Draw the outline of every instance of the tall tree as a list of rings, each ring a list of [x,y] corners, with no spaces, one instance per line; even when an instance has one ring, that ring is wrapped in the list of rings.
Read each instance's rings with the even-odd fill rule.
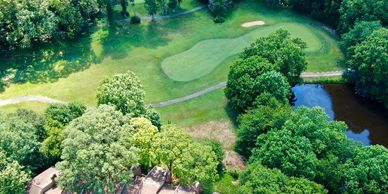
[[[158,6],[157,0],[145,0],[144,5],[148,13],[151,17],[152,21],[155,21],[156,17],[155,17],[159,7]]]
[[[344,0],[340,8],[340,16],[338,28],[339,33],[342,34],[348,32],[353,26],[357,21],[373,21],[380,20],[385,27],[388,23],[388,14],[386,10],[388,10],[388,5],[385,0]]]
[[[349,193],[385,193],[388,189],[388,150],[382,146],[378,145],[373,145],[375,146],[361,147],[357,150],[355,157],[351,158],[346,162],[344,171],[345,175],[345,191]]]
[[[64,127],[68,125],[72,120],[81,116],[86,110],[86,106],[82,104],[78,103],[70,103],[68,104],[53,104],[49,105],[45,112],[45,121],[46,119],[45,129],[47,134],[47,138],[43,142],[41,148],[42,152],[49,156],[49,157],[55,161],[58,161],[60,158],[62,150],[62,143],[63,139],[62,132]]]
[[[386,28],[382,28],[382,29],[375,31],[364,41],[354,47],[354,53],[351,57],[347,62],[348,67],[352,70],[346,76],[350,82],[354,83],[356,92],[362,96],[367,97],[373,98],[382,103],[388,108],[388,81],[387,77],[388,67],[388,31]]]
[[[260,57],[254,56],[244,59],[237,60],[231,67],[228,76],[227,86],[225,90],[225,94],[234,109],[241,112],[251,106],[255,99],[260,93],[257,89],[258,85],[257,80],[259,76],[266,72],[270,71],[275,70],[275,66],[270,63],[266,60]]]
[[[29,114],[31,115],[35,113],[28,111],[23,111],[23,114],[19,113],[7,115],[3,113],[0,114],[0,151],[2,151],[8,159],[12,161],[16,161],[20,164],[26,167],[27,169],[35,172],[40,169],[45,167],[46,163],[45,157],[40,153],[39,149],[41,144],[40,141],[43,138],[40,138],[41,130],[34,124],[36,121],[30,119],[34,116],[26,116]]]
[[[151,121],[155,126],[160,127],[161,124],[159,114],[154,110],[150,107],[146,106],[144,102],[145,93],[143,87],[140,82],[139,78],[132,72],[126,72],[128,73],[118,74],[114,75],[113,77],[104,79],[97,90],[97,94],[98,104],[104,104],[115,105],[116,109],[120,111],[124,114],[134,117],[139,117],[143,116],[151,120]]]
[[[258,105],[254,108],[248,111],[244,114],[239,117],[239,126],[237,130],[237,137],[236,148],[238,152],[247,158],[251,155],[251,151],[255,146],[258,135],[264,134],[273,129],[279,129],[283,126],[285,121],[288,119],[291,112],[291,107],[287,105],[281,103],[269,93],[262,93],[257,99]],[[264,102],[268,104],[262,104],[261,102]]]
[[[148,168],[152,168],[154,164],[153,158],[151,153],[154,151],[152,147],[152,144],[154,140],[155,136],[158,132],[158,130],[155,126],[154,127],[150,121],[144,118],[134,118],[130,121],[131,127],[132,125],[134,129],[134,133],[132,136],[131,142],[135,147],[139,149],[139,162],[143,167]]]
[[[59,179],[59,184],[64,188],[72,192],[81,192],[79,191],[98,193],[112,193],[132,180],[134,174],[129,170],[132,166],[137,165],[138,157],[138,150],[130,144],[133,128],[126,124],[127,122],[125,118],[121,112],[116,111],[114,107],[106,105],[102,105],[97,108],[92,108],[87,110],[84,115],[72,121],[63,131],[64,139],[62,144],[63,148],[61,159],[64,160],[56,164],[58,168],[63,172]]]
[[[248,165],[244,172],[240,175],[239,179],[241,187],[239,189],[239,193],[243,194],[248,193],[262,193],[266,194],[273,193],[329,193],[323,186],[316,183],[303,178],[288,177],[278,170],[276,169],[270,169],[263,166],[259,162],[255,162]]]
[[[30,180],[30,175],[24,171],[23,172],[23,167],[16,161],[9,162],[4,153],[0,151],[0,193],[5,194],[22,194],[26,193],[26,190],[27,184]]]
[[[154,161],[166,166],[172,173],[175,178],[178,178],[179,182],[187,184],[191,184],[196,181],[200,181],[208,183],[214,181],[217,177],[217,170],[218,162],[216,154],[213,152],[211,147],[194,142],[188,134],[182,130],[178,129],[173,126],[169,126],[162,128],[161,132],[155,135],[154,141],[152,145],[153,154]]]
[[[292,86],[301,82],[300,74],[306,69],[307,63],[305,59],[305,55],[304,50],[306,47],[306,43],[299,38],[291,38],[289,32],[285,30],[281,29],[267,37],[263,37],[256,40],[251,46],[247,47],[241,55],[241,58],[245,59],[254,56],[258,56],[268,60],[269,63],[275,64],[280,72],[286,77],[288,81]]]
[[[341,40],[340,45],[342,49],[345,53],[346,57],[349,58],[354,54],[354,46],[355,46],[360,43],[367,39],[374,31],[379,29],[382,28],[380,21],[360,21],[355,24],[353,28],[350,29],[348,33],[343,34]]]

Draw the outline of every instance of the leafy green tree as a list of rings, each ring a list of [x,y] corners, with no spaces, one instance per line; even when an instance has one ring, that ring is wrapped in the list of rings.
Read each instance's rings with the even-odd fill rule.
[[[155,135],[152,147],[153,152],[152,155],[157,164],[160,163],[168,168],[174,177],[179,178],[179,182],[187,184],[191,184],[196,181],[207,182],[205,183],[212,182],[217,179],[217,169],[218,163],[216,154],[213,152],[211,147],[194,142],[189,135],[185,132],[172,126],[166,126],[168,127],[163,127],[159,133]]]
[[[223,163],[224,155],[224,151],[222,145],[219,141],[212,139],[203,139],[199,141],[200,144],[211,147],[212,151],[215,153],[217,158],[218,164],[217,168],[218,174],[222,174],[225,168]]]
[[[257,89],[258,85],[257,81],[259,76],[266,72],[270,71],[275,70],[275,66],[271,64],[266,60],[260,57],[255,56],[244,59],[237,60],[230,68],[230,71],[228,75],[227,86],[225,90],[225,94],[233,108],[241,112],[250,107],[255,99],[260,93]]]
[[[363,147],[359,147],[354,157],[346,161],[344,173],[345,173],[345,191],[348,193],[385,193],[388,189],[388,151],[385,147],[378,145]]]
[[[348,67],[352,70],[345,76],[350,82],[354,83],[356,92],[360,95],[365,97],[369,97],[381,102],[388,108],[388,81],[387,77],[388,67],[388,30],[385,28],[383,28],[374,32],[364,41],[354,47],[354,53],[351,57],[347,62]]]
[[[221,23],[225,21],[225,18],[232,7],[233,1],[231,0],[209,0],[209,9],[214,18],[214,21],[217,23]]]
[[[35,172],[46,165],[45,158],[39,151],[40,145],[41,145],[39,136],[40,130],[36,128],[34,124],[34,120],[29,120],[33,117],[20,117],[20,115],[28,115],[26,114],[8,114],[0,113],[0,151],[2,151],[8,159],[12,161],[16,161],[23,166],[25,166],[27,169]],[[22,112],[26,113],[29,111],[24,111]]]
[[[270,63],[275,64],[277,70],[279,70],[287,79],[291,86],[295,85],[301,82],[300,74],[306,69],[307,63],[305,59],[305,54],[304,50],[308,45],[299,38],[291,38],[289,32],[285,30],[281,29],[267,37],[263,37],[256,40],[251,46],[247,47],[241,55],[241,59],[246,59],[253,56],[257,56],[261,57],[265,59]]]
[[[348,33],[343,34],[341,40],[340,44],[341,48],[345,51],[345,54],[347,58],[351,57],[354,53],[354,46],[355,46],[360,43],[367,39],[374,31],[379,29],[382,28],[382,27],[379,21],[360,21],[362,22],[357,22],[352,29],[350,29]]]
[[[283,103],[287,102],[289,97],[290,97],[290,90],[291,88],[288,82],[287,83],[287,78],[280,73],[278,72],[273,71],[269,71],[264,73],[258,77],[256,81],[257,86],[256,90],[260,93],[267,92],[279,101]]]
[[[192,140],[188,134],[182,130],[178,129],[173,126],[165,126],[167,127],[162,127],[161,131],[157,135],[156,133],[152,147],[153,152],[152,154],[153,160],[164,165],[172,172],[174,168],[174,162],[181,156],[184,149],[189,145]]]
[[[80,117],[85,111],[86,110],[86,106],[84,104],[75,102],[70,102],[72,103],[64,104],[50,104],[46,110],[45,111],[45,115],[46,121],[51,120],[58,121],[61,125],[65,126],[66,125],[76,118]]]
[[[213,152],[211,147],[194,142],[191,142],[182,152],[181,156],[177,158],[175,162],[175,166],[173,169],[173,174],[179,178],[179,182],[181,183],[190,185],[198,181],[202,183],[212,183],[218,179],[217,169],[219,162],[215,153]]]
[[[59,179],[59,184],[64,188],[72,192],[80,192],[82,189],[84,192],[105,193],[113,193],[118,186],[122,186],[133,180],[133,174],[130,169],[132,166],[137,165],[138,157],[138,150],[130,144],[133,128],[127,124],[127,120],[121,112],[116,111],[114,107],[106,105],[102,105],[97,108],[88,109],[82,116],[72,121],[63,131],[64,139],[62,143],[63,149],[61,159],[64,160],[55,165],[63,172]]]
[[[30,180],[30,178],[29,174],[24,171],[23,172],[23,167],[16,161],[9,162],[4,153],[0,151],[0,193],[3,194],[22,194],[26,193],[26,190],[27,184]]]
[[[155,21],[156,17],[155,17],[157,12],[159,8],[158,5],[157,0],[145,0],[144,4],[145,8],[150,16],[151,16],[152,21]]]
[[[49,156],[55,161],[58,161],[60,158],[62,150],[61,145],[63,140],[62,131],[64,127],[74,119],[79,117],[85,112],[86,108],[85,104],[77,103],[71,103],[67,104],[52,104],[46,109],[45,114],[45,118],[46,122],[45,129],[48,136],[43,142],[41,148],[42,152]]]
[[[151,153],[153,152],[152,144],[154,140],[155,136],[158,132],[158,130],[155,126],[154,127],[150,121],[144,118],[133,118],[130,122],[131,125],[134,129],[134,133],[132,136],[131,142],[135,147],[139,149],[139,163],[144,167],[149,168],[153,167],[154,162],[153,164]]]
[[[288,177],[276,169],[270,169],[263,166],[259,162],[255,162],[248,165],[245,171],[241,174],[239,178],[240,184],[239,193],[243,194],[248,193],[261,193],[265,194],[274,193],[329,193],[323,186],[316,183],[303,178]]]
[[[12,8],[10,11],[6,11],[4,19],[10,19],[10,20],[3,21],[0,23],[6,23],[1,26],[7,29],[3,29],[0,31],[5,31],[4,35],[6,43],[13,45],[17,47],[30,47],[33,42],[45,42],[52,38],[52,33],[56,27],[56,18],[54,14],[49,9],[49,1],[31,0],[23,0],[11,3],[9,0],[2,0],[0,4],[4,3],[7,8],[0,10],[4,11],[8,8]],[[17,22],[13,21],[12,19],[16,19]],[[7,26],[8,23],[11,26]]]
[[[340,16],[339,11],[340,6],[343,0],[290,0],[286,2],[284,2],[285,5],[289,5],[290,6],[297,11],[306,14],[311,15],[313,18],[323,22],[331,26],[336,27],[338,24],[338,20]]]
[[[313,151],[313,147],[308,139],[304,137],[300,136],[294,136],[291,131],[285,130],[273,130],[259,136],[256,143],[257,147],[252,150],[252,154],[250,158],[250,162],[258,161],[264,165],[271,168],[278,168],[284,173],[290,176],[303,177],[312,180],[315,178],[317,172],[316,172],[319,162],[316,155]]]
[[[291,112],[291,107],[283,104],[276,100],[273,96],[268,93],[263,93],[256,99],[257,106],[239,117],[239,126],[237,130],[237,137],[236,148],[238,152],[247,158],[251,155],[251,151],[255,146],[256,140],[259,135],[264,134],[270,130],[275,129],[279,129],[283,126],[284,122],[288,119]]]
[[[117,74],[110,78],[104,79],[97,90],[97,94],[98,104],[106,104],[113,105],[120,111],[124,114],[134,117],[141,117],[143,116],[151,120],[151,121],[155,126],[160,127],[161,124],[159,115],[156,111],[151,109],[151,107],[147,107],[144,102],[145,94],[143,87],[140,82],[138,78],[134,73],[129,71],[129,72],[121,74]]]
[[[122,8],[122,12],[121,12],[124,18],[125,17],[129,17],[130,15],[127,9],[128,7],[128,0],[120,0],[120,3]]]
[[[168,11],[168,1],[166,0],[157,0],[157,4],[158,4],[157,6],[162,10],[162,14],[165,15],[167,15]]]
[[[357,21],[373,21],[380,20],[385,27],[388,23],[388,14],[386,10],[388,10],[388,5],[385,0],[344,0],[340,8],[340,16],[338,28],[339,33],[342,34],[348,32],[353,26]]]

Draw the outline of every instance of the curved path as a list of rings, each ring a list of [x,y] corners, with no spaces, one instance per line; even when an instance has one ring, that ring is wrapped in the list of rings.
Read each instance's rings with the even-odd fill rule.
[[[4,100],[0,100],[0,107],[3,106],[7,105],[20,103],[23,102],[33,101],[37,102],[52,103],[65,103],[64,101],[56,100],[58,99],[53,99],[48,97],[40,96],[19,96],[21,97],[17,97]]]
[[[151,104],[150,105],[154,107],[162,107],[171,105],[187,101],[189,100],[206,94],[219,89],[225,88],[226,84],[226,81],[214,85],[207,88],[186,96],[165,101]],[[66,102],[60,100],[54,99],[48,97],[40,96],[20,96],[22,97],[17,97],[4,100],[0,100],[0,107],[12,104],[16,104],[18,103],[31,101],[49,103],[64,103]],[[329,72],[306,72],[302,73],[301,77],[306,78],[330,77],[335,77],[343,75],[343,71],[331,71]]]
[[[203,5],[196,7],[190,10],[189,10],[182,12],[170,15],[160,16],[155,16],[155,18],[153,19],[159,20],[164,19],[168,19],[177,17],[189,14],[203,9],[207,7],[207,5]],[[141,16],[141,19],[144,20],[150,20],[153,18],[150,16]],[[126,18],[126,19],[115,20],[118,22],[126,22],[130,21],[130,18]]]

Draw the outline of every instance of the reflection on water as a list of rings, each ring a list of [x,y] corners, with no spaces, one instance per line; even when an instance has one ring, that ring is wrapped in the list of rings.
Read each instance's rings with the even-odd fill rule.
[[[388,111],[380,104],[359,97],[353,94],[352,89],[344,85],[336,84],[321,85],[313,84],[305,84],[303,85],[295,86],[292,90],[295,96],[295,101],[294,106],[297,107],[302,105],[310,107],[321,106],[329,116],[331,120],[345,121],[350,130],[346,132],[347,136],[358,141],[362,142],[367,145],[374,144],[379,144],[388,147]]]

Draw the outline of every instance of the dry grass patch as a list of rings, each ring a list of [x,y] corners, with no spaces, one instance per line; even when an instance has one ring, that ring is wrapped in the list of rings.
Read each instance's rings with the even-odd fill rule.
[[[236,135],[235,135],[232,123],[229,121],[211,121],[206,123],[192,126],[188,128],[187,127],[187,132],[194,138],[201,139],[206,138],[218,140],[222,144],[224,149],[227,150],[233,150],[236,140]]]
[[[242,156],[237,153],[233,151],[225,151],[225,156],[223,162],[227,169],[232,169],[243,170],[245,167],[245,162]]]

